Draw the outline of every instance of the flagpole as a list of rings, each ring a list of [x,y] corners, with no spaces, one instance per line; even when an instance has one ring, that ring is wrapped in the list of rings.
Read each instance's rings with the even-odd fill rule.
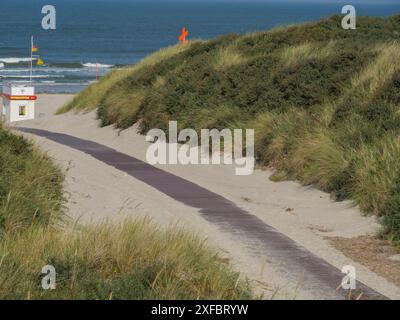
[[[31,50],[30,57],[31,55],[30,66],[30,84],[32,81],[33,65],[33,36],[31,36]]]

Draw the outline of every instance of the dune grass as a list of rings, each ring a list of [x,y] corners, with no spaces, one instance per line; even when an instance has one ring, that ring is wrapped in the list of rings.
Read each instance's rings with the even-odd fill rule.
[[[284,49],[281,54],[281,60],[285,67],[295,67],[302,63],[309,61],[316,61],[326,59],[332,54],[333,54],[336,43],[335,41],[331,41],[320,48],[315,44],[308,42],[303,43],[298,45],[291,46]]]
[[[385,205],[400,173],[400,139],[397,135],[389,134],[377,141],[373,144],[363,145],[358,152],[357,159],[354,163],[354,174],[353,179],[354,183],[353,196],[360,204],[365,211],[374,213],[379,215],[383,213]]]
[[[96,300],[125,299],[250,299],[251,295],[248,286],[218,258],[217,254],[208,248],[196,237],[176,228],[160,229],[148,220],[125,221],[116,225],[104,224],[92,227],[68,228],[61,229],[45,227],[30,227],[21,234],[10,233],[0,240],[0,258],[2,271],[0,275],[0,299],[91,299]],[[51,264],[56,270],[56,290],[43,290],[41,286],[41,268]]]
[[[139,121],[142,132],[155,128],[167,129],[168,120],[177,120],[179,128],[254,128],[256,136],[256,154],[262,164],[276,167],[278,178],[297,179],[306,184],[314,184],[331,193],[337,200],[352,199],[367,213],[372,213],[381,217],[387,236],[400,243],[400,174],[397,161],[400,127],[400,46],[398,39],[400,28],[400,15],[388,18],[358,17],[357,29],[350,32],[341,28],[341,16],[336,16],[317,22],[280,28],[267,32],[259,32],[241,36],[233,34],[191,45],[188,49],[133,72],[111,86],[110,92],[95,103],[102,126],[112,124],[121,129],[127,128]],[[68,107],[78,110],[88,96],[84,91]],[[123,95],[136,96],[128,106]]]
[[[232,46],[229,47],[221,48],[220,48],[216,54],[215,59],[214,66],[217,70],[222,71],[236,65],[243,64],[246,60],[244,56],[240,53]]]
[[[51,159],[37,150],[34,146],[23,138],[12,134],[0,124],[0,238],[2,233],[15,232],[28,226],[37,224],[44,225],[58,222],[62,217],[62,187],[63,175],[60,169],[52,163]]]

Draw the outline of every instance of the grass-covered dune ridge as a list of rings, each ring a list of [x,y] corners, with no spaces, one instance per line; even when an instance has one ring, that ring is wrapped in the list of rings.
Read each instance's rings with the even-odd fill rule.
[[[160,59],[153,55],[151,64],[141,63],[124,73],[117,72],[109,77],[121,76],[106,90],[99,90],[111,81],[107,77],[85,90],[63,109],[91,110],[96,107],[102,125],[114,124],[118,128],[127,128],[139,120],[143,133],[152,128],[166,129],[169,120],[177,120],[180,128],[254,128],[256,133],[256,153],[262,163],[278,168],[279,177],[299,179],[306,184],[314,184],[335,195],[337,199],[353,199],[366,212],[371,212],[383,218],[386,234],[394,240],[400,240],[400,142],[399,138],[400,122],[400,15],[387,18],[357,17],[357,30],[342,30],[340,15],[319,22],[291,26],[266,32],[254,33],[241,36],[233,34],[209,41],[200,41],[183,48],[177,47],[168,49],[171,54]],[[93,100],[94,94],[96,103],[83,103]]]

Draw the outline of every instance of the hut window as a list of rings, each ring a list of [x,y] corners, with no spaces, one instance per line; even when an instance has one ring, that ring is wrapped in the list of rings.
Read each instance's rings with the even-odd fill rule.
[[[19,107],[19,116],[26,116],[26,106],[24,105],[20,106]]]

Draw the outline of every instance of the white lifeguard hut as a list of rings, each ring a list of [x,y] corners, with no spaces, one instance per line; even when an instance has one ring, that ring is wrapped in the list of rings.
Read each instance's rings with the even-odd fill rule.
[[[16,84],[8,83],[3,85],[2,92],[3,106],[2,111],[2,115],[5,121],[10,123],[13,122],[34,119],[35,115],[35,102],[37,98],[34,93],[34,87],[30,84]]]

